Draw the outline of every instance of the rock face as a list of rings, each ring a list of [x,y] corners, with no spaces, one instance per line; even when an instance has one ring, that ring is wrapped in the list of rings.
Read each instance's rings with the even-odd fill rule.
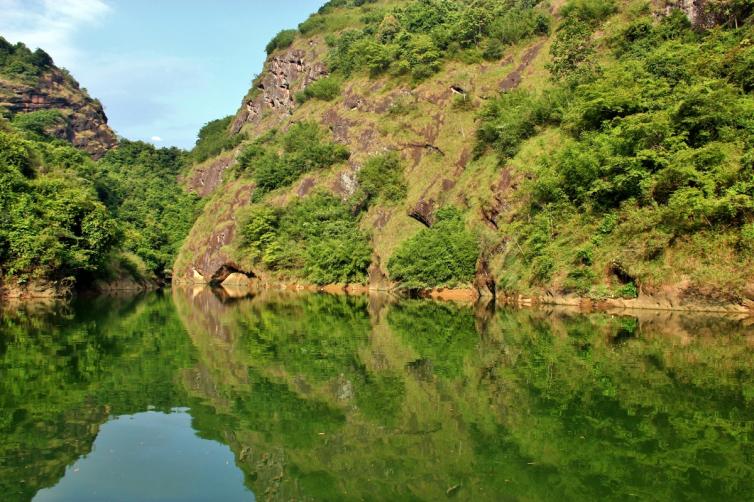
[[[246,270],[234,261],[227,251],[227,247],[232,243],[237,230],[236,214],[239,209],[249,204],[253,187],[242,184],[235,186],[226,186],[224,194],[228,198],[218,197],[211,199],[205,211],[190,233],[184,246],[185,261],[175,265],[173,280],[177,282],[187,282],[197,284],[219,284],[235,273],[240,273],[248,277],[254,275],[251,270]],[[207,232],[207,227],[212,230]]]
[[[65,120],[48,133],[55,137],[66,140],[91,154],[96,158],[101,156],[117,144],[117,137],[107,123],[107,118],[99,101],[91,98],[74,79],[57,68],[53,67],[39,77],[35,84],[0,79],[0,108],[6,108],[11,114],[26,113],[41,110],[59,110]]]
[[[72,292],[72,284],[68,281],[59,281],[35,280],[23,284],[19,284],[14,282],[6,283],[0,282],[0,299],[4,298],[11,299],[30,299],[34,298],[41,299],[61,298],[70,296]]]
[[[675,0],[666,2],[666,10],[668,13],[674,9],[678,9],[684,12],[689,19],[692,25],[701,28],[709,28],[720,22],[716,15],[709,9],[708,0]]]
[[[245,124],[258,125],[264,117],[271,115],[282,119],[290,115],[295,105],[295,94],[305,88],[313,82],[328,75],[327,70],[323,63],[314,61],[315,56],[313,52],[296,49],[290,49],[268,59],[262,74],[255,82],[255,86],[246,97],[231,127],[233,133],[238,133]]]
[[[189,189],[201,197],[207,197],[212,194],[217,187],[222,183],[222,176],[226,169],[233,163],[233,157],[221,157],[215,159],[195,170],[188,179],[186,185]]]

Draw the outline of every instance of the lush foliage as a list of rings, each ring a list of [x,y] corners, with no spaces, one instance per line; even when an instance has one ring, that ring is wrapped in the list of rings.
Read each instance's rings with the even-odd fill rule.
[[[481,123],[477,131],[476,155],[481,155],[490,146],[494,148],[503,160],[515,156],[522,142],[535,135],[540,127],[559,122],[560,106],[559,101],[561,97],[558,93],[551,91],[542,95],[536,95],[524,90],[515,90],[501,94],[493,99],[489,100],[480,114]]]
[[[231,134],[229,128],[234,116],[231,115],[226,117],[209,122],[202,127],[199,132],[196,144],[191,153],[195,162],[202,162],[218,154],[223,151],[232,149],[239,145],[244,138],[244,134]]]
[[[161,276],[171,265],[178,248],[194,220],[199,205],[196,198],[183,192],[177,185],[178,172],[185,167],[186,154],[178,149],[158,149],[144,143],[124,141],[98,162],[61,140],[50,139],[46,134],[50,123],[55,124],[60,114],[52,110],[14,116],[13,127],[0,123],[0,184],[0,273],[7,278],[23,282],[30,279],[63,279],[70,281],[108,276],[114,261],[126,260],[121,264],[134,273],[145,272],[149,276]],[[124,251],[129,252],[131,259],[125,259]]]
[[[560,274],[563,288],[604,297],[605,291],[589,288],[599,280],[599,267],[605,267],[622,292],[606,294],[636,296],[636,282],[649,286],[666,250],[682,243],[687,252],[700,256],[709,252],[700,244],[718,239],[730,243],[743,256],[749,253],[745,230],[754,219],[754,181],[752,177],[754,138],[754,102],[746,73],[751,61],[747,42],[754,33],[750,28],[694,32],[685,16],[678,12],[658,22],[641,16],[610,38],[614,59],[598,65],[591,42],[584,44],[601,20],[615,10],[604,2],[572,1],[564,11],[566,17],[553,46],[551,72],[559,88],[542,95],[514,93],[502,96],[485,108],[478,137],[482,146],[493,145],[505,159],[515,154],[521,143],[544,126],[558,125],[564,137],[555,154],[543,157],[526,187],[530,196],[508,230],[516,235],[521,245],[514,252],[528,263],[530,283],[546,283]],[[570,248],[566,254],[558,246]]]
[[[406,197],[407,188],[403,173],[403,167],[400,156],[397,152],[390,152],[382,155],[377,155],[369,158],[357,173],[358,188],[354,198],[357,204],[367,206],[376,201],[381,201],[389,203],[394,203],[402,200]]]
[[[35,82],[42,72],[52,67],[53,62],[50,56],[40,48],[32,52],[23,43],[11,44],[2,37],[0,37],[0,76],[13,79],[18,79]]]
[[[71,147],[62,147],[30,141],[13,131],[0,129],[0,273],[23,281],[33,277],[69,278],[78,274],[97,270],[105,261],[109,252],[118,242],[119,234],[116,222],[105,206],[99,199],[92,183],[81,175],[93,171],[93,162]],[[43,171],[38,165],[44,158]]]
[[[534,7],[538,3],[527,0],[513,0],[501,1],[483,0],[471,3],[459,0],[415,0],[393,9],[371,10],[361,18],[365,26],[358,30],[347,30],[338,37],[332,37],[328,40],[332,47],[329,57],[329,64],[332,69],[347,75],[363,69],[374,75],[389,71],[394,75],[410,74],[416,81],[428,77],[440,69],[444,55],[458,55],[470,51],[477,51],[489,59],[499,59],[505,46],[535,35],[547,33],[549,29],[549,18],[545,11]]]
[[[417,234],[400,245],[388,262],[388,269],[391,279],[400,281],[405,288],[417,288],[441,286],[452,286],[471,283],[474,277],[479,250],[476,238],[465,227],[463,216],[457,209],[450,207],[437,211],[437,220],[432,227],[420,230]]]
[[[36,140],[42,141],[51,139],[56,130],[66,126],[66,121],[61,111],[53,109],[44,109],[26,113],[16,114],[12,120],[12,125],[16,128],[30,135]]]
[[[318,125],[312,122],[303,122],[292,125],[284,134],[272,133],[262,137],[246,147],[239,158],[239,169],[241,173],[254,179],[256,183],[255,197],[259,199],[263,195],[272,190],[289,185],[306,172],[326,168],[348,159],[349,153],[345,147],[325,140],[322,132]]]
[[[187,154],[176,148],[157,148],[147,143],[122,140],[118,148],[108,153],[98,164],[97,187],[101,197],[121,226],[124,236],[123,249],[133,252],[143,260],[150,271],[160,276],[168,275],[180,245],[192,226],[201,204],[195,195],[184,192],[177,184],[177,176],[186,167]]]
[[[274,36],[266,46],[265,50],[268,55],[272,54],[275,50],[284,49],[290,47],[295,39],[296,34],[296,30],[282,30]]]
[[[371,247],[368,236],[358,227],[358,217],[341,200],[329,195],[318,193],[308,197],[296,199],[284,208],[275,208],[265,205],[253,205],[242,220],[242,233],[245,247],[254,262],[270,270],[296,273],[317,284],[338,283],[356,283],[365,281],[367,269],[371,261]]]
[[[331,76],[320,79],[310,84],[302,91],[296,94],[296,101],[302,103],[312,99],[316,99],[326,101],[330,101],[339,96],[341,92],[342,82],[340,78]]]

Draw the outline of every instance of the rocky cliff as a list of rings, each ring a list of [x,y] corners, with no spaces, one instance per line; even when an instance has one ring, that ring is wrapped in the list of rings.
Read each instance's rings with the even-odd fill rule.
[[[108,125],[106,116],[100,101],[91,98],[67,72],[55,67],[50,59],[32,70],[31,76],[24,74],[15,74],[9,70],[10,63],[0,73],[0,111],[10,116],[43,110],[58,110],[63,119],[48,127],[45,133],[54,137],[65,140],[97,157],[101,156],[117,144],[116,135]],[[23,52],[31,54],[22,46],[15,48],[0,38],[0,49],[10,48],[14,53]]]
[[[387,263],[406,242],[435,225],[440,208],[455,207],[463,210],[465,224],[481,242],[475,277],[465,285],[483,294],[524,293],[538,298],[574,299],[589,289],[595,298],[622,299],[614,290],[633,288],[626,298],[638,295],[663,309],[690,304],[745,302],[747,279],[741,275],[738,293],[726,298],[710,291],[726,289],[720,285],[702,287],[705,280],[681,252],[695,253],[666,240],[667,252],[651,258],[662,273],[648,273],[645,265],[626,265],[630,260],[618,244],[602,253],[597,236],[590,246],[588,236],[566,237],[572,229],[585,228],[574,212],[573,221],[557,228],[545,225],[547,237],[533,237],[523,229],[541,209],[531,205],[537,194],[531,186],[541,174],[534,166],[542,166],[565,145],[577,139],[563,122],[570,102],[561,105],[561,115],[530,125],[515,122],[530,112],[525,108],[513,114],[510,125],[493,126],[491,135],[521,136],[511,154],[501,155],[500,150],[484,148],[484,122],[491,114],[504,115],[507,106],[520,106],[520,97],[567,91],[555,84],[562,51],[571,50],[567,64],[611,68],[621,66],[615,48],[622,36],[639,46],[632,38],[679,22],[674,13],[681,10],[690,21],[689,33],[719,23],[735,26],[739,18],[723,20],[704,1],[652,2],[638,9],[630,2],[557,1],[535,5],[531,25],[549,23],[549,29],[536,29],[497,50],[494,41],[481,40],[476,47],[449,56],[452,46],[439,53],[443,63],[429,70],[421,66],[428,56],[421,45],[431,43],[417,34],[394,34],[421,2],[405,2],[405,10],[394,11],[393,2],[332,2],[306,22],[290,47],[272,52],[233,121],[229,133],[247,132],[249,139],[235,150],[194,168],[198,194],[210,198],[175,263],[174,280],[207,283],[237,272],[274,281],[307,282],[294,273],[276,272],[251,257],[241,236],[241,222],[249,205],[260,202],[280,209],[313,193],[327,192],[350,204],[361,191],[358,174],[371,159],[388,151],[399,154],[407,191],[399,203],[380,201],[367,205],[358,223],[369,236],[373,254],[365,284],[378,289],[396,287]],[[305,173],[287,187],[259,195],[255,177],[238,173],[249,168],[241,159],[250,146],[271,131],[283,131],[300,122],[315,122],[336,142],[348,148],[350,159],[326,169]],[[297,100],[297,93],[331,74],[344,81],[335,99]],[[561,238],[575,253],[578,246],[597,247],[594,258],[561,258],[559,248],[548,251],[557,257],[541,265],[537,252]],[[406,43],[405,62],[381,59],[379,44],[396,47]],[[567,38],[569,16],[591,31],[578,45]],[[372,70],[352,73],[343,69],[343,57],[358,58]],[[515,2],[502,2],[494,10],[505,19],[504,4],[519,13],[529,8]],[[583,272],[594,287],[578,290],[571,286]],[[430,76],[407,77],[427,70]],[[614,84],[628,88],[630,80]],[[672,299],[663,300],[670,287]],[[536,278],[540,265],[544,279]],[[704,36],[688,34],[686,40]]]

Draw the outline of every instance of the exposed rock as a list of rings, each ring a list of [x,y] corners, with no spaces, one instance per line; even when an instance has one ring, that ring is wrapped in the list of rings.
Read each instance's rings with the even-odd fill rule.
[[[480,296],[490,295],[494,297],[496,294],[496,282],[489,266],[489,261],[487,257],[482,254],[477,261],[474,283],[474,287],[475,287]]]
[[[63,298],[71,295],[72,291],[72,283],[67,281],[33,280],[21,284],[14,282],[0,282],[0,298],[18,299],[41,298],[45,299],[58,298]]]
[[[354,397],[354,391],[352,382],[345,377],[344,375],[340,375],[336,382],[333,383],[333,393],[338,401],[351,401]]]
[[[349,120],[339,115],[335,109],[329,109],[324,114],[322,118],[323,123],[329,128],[336,142],[347,143],[349,136],[349,130],[353,123]]]
[[[305,177],[300,183],[296,192],[299,197],[303,197],[309,194],[316,184],[315,178],[311,177]]]
[[[694,26],[710,26],[714,24],[714,17],[708,14],[706,7],[707,5],[707,0],[670,0],[666,2],[665,10],[667,15],[668,14],[676,9],[683,11]]]
[[[405,148],[416,149],[426,149],[439,154],[442,156],[446,156],[442,149],[435,145],[430,143],[405,143],[400,146]]]
[[[431,227],[435,221],[435,212],[437,208],[437,203],[433,198],[425,199],[423,196],[413,207],[407,215],[428,227]]]
[[[369,267],[368,271],[369,283],[369,288],[377,290],[386,290],[390,289],[390,282],[388,276],[383,271],[381,267],[381,257],[375,253],[372,258],[372,262]]]
[[[212,193],[222,182],[223,175],[226,169],[232,164],[233,158],[225,156],[217,158],[208,164],[198,168],[193,171],[186,183],[188,189],[194,192],[201,197],[206,197]]]
[[[85,150],[96,158],[101,156],[118,143],[114,133],[107,124],[107,118],[99,101],[91,98],[74,79],[57,68],[53,67],[41,75],[35,84],[0,79],[0,108],[5,108],[12,114],[54,109],[61,111],[64,121],[47,133],[57,138],[69,141],[76,147]]]
[[[501,91],[509,91],[518,87],[522,79],[522,74],[530,65],[539,53],[544,45],[544,41],[540,41],[530,48],[525,52],[518,67],[506,76],[501,83],[499,87]]]
[[[377,229],[381,229],[385,227],[385,226],[389,221],[392,215],[391,211],[384,209],[379,209],[375,218],[373,222],[373,226]]]
[[[481,210],[482,220],[494,229],[498,229],[498,218],[508,207],[508,197],[510,192],[516,188],[516,184],[512,180],[511,170],[508,166],[502,169],[496,184],[492,185],[490,188],[492,195],[490,201],[482,205]]]
[[[175,270],[173,275],[176,282],[186,281],[201,284],[206,284],[212,282],[221,282],[231,273],[244,270],[230,270],[223,278],[221,269],[226,266],[234,266],[233,261],[227,254],[225,247],[232,243],[236,230],[235,213],[249,203],[253,187],[246,185],[235,188],[231,201],[212,199],[204,214],[207,219],[205,223],[213,230],[205,234],[205,230],[195,225],[187,239],[188,245],[185,250],[191,257],[190,261]]]
[[[231,272],[221,283],[222,286],[227,289],[240,289],[247,288],[251,283],[251,279],[246,275],[242,273],[236,272]]]
[[[351,197],[356,191],[358,187],[357,172],[356,167],[352,166],[339,174],[331,187],[334,193],[344,199]]]
[[[280,120],[290,115],[295,105],[295,94],[304,89],[313,82],[328,75],[328,71],[322,62],[311,62],[313,55],[299,49],[290,49],[280,54],[269,58],[261,76],[256,82],[256,87],[245,100],[231,127],[233,133],[238,133],[245,124],[258,125],[264,116],[271,115]]]

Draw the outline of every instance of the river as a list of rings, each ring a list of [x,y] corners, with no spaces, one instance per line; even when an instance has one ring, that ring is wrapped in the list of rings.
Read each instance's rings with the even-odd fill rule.
[[[424,300],[397,300],[388,296],[338,296],[265,291],[247,298],[230,298],[207,289],[175,290],[132,298],[78,299],[71,303],[10,305],[0,312],[0,496],[5,501],[238,500],[750,500],[754,491],[754,329],[746,319],[700,314],[648,312],[613,314],[540,309],[518,310],[486,305],[468,306]]]

